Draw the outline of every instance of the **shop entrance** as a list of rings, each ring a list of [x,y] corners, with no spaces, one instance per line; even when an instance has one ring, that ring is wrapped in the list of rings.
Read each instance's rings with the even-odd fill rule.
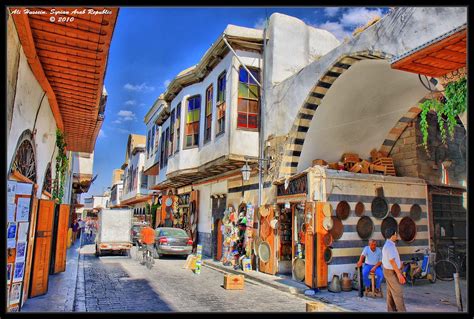
[[[213,226],[212,235],[212,255],[214,259],[220,261],[222,257],[223,240],[222,225],[222,219],[224,216],[224,212],[226,208],[226,195],[215,195],[211,198],[212,200],[212,217],[214,222]]]

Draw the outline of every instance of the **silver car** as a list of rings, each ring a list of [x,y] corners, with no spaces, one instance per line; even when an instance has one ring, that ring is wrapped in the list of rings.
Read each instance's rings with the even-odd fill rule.
[[[159,227],[155,229],[155,243],[154,258],[159,258],[163,255],[178,255],[187,256],[192,253],[193,246],[193,242],[189,235],[184,230],[179,228],[163,227]]]

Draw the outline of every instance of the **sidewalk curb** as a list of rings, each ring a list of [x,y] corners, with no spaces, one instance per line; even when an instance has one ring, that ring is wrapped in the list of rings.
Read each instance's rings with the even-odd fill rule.
[[[349,310],[333,304],[325,302],[316,297],[312,298],[305,295],[304,292],[307,289],[301,289],[293,287],[281,287],[283,286],[273,284],[269,282],[256,277],[242,271],[237,271],[233,269],[229,269],[225,267],[220,265],[216,265],[207,261],[203,260],[203,266],[216,270],[234,274],[239,275],[243,275],[247,279],[273,288],[283,292],[289,293],[300,298],[313,302],[321,303],[332,312],[349,312]]]

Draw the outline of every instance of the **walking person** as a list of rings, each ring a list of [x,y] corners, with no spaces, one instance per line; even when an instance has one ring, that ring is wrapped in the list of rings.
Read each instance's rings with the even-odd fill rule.
[[[387,238],[382,250],[382,258],[383,272],[387,285],[386,303],[387,301],[387,311],[392,312],[405,312],[406,310],[404,302],[402,285],[405,285],[406,280],[401,271],[402,263],[401,264],[399,253],[396,247],[397,235],[398,235],[396,229],[391,228],[387,229],[385,234]]]
[[[72,231],[72,240],[73,244],[75,242],[77,238],[77,234],[79,226],[78,222],[76,221],[78,220],[74,220],[71,225]]]

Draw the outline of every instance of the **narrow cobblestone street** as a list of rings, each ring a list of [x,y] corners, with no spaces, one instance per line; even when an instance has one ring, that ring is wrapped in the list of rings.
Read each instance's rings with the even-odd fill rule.
[[[84,275],[84,289],[77,290],[75,311],[108,312],[161,312],[168,311],[191,312],[305,312],[305,307],[307,300],[257,283],[246,281],[244,290],[224,290],[223,285],[223,272],[204,267],[199,275],[182,268],[185,262],[184,258],[178,257],[166,257],[156,260],[153,268],[149,270],[134,258],[134,250],[131,258],[120,256],[106,256],[97,258],[93,253],[94,245],[87,245],[83,247],[79,269],[79,276]],[[78,281],[78,288],[82,285]]]

